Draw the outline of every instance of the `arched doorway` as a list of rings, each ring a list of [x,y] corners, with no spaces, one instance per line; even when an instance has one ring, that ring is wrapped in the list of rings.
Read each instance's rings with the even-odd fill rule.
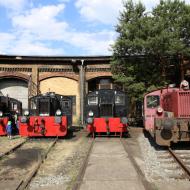
[[[78,124],[79,123],[80,113],[80,101],[79,90],[79,86],[78,81],[69,78],[61,77],[54,77],[50,78],[47,78],[41,81],[40,82],[40,89],[41,93],[50,92],[48,91],[54,92],[58,94],[64,95],[72,97],[73,101],[73,122],[74,124]]]
[[[94,91],[100,89],[113,89],[114,87],[114,85],[112,77],[95,77],[97,78],[90,79],[88,82],[88,87],[87,92]]]
[[[27,109],[28,109],[28,82],[25,80],[14,78],[0,78],[0,90],[2,94],[2,95],[12,97],[10,98],[14,98],[22,102],[22,105],[23,111]]]

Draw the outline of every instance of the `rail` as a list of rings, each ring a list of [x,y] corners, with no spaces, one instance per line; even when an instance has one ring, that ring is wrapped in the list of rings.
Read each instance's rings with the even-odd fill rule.
[[[32,179],[38,171],[38,169],[39,169],[41,165],[47,157],[48,154],[55,145],[57,143],[58,139],[58,136],[51,144],[48,149],[45,153],[46,154],[42,154],[37,164],[34,168],[26,177],[27,178],[22,179],[19,184],[16,188],[16,190],[22,190],[26,189],[29,184],[30,183]]]
[[[124,149],[127,154],[129,159],[133,165],[143,185],[146,190],[152,190],[153,188],[151,184],[147,181],[143,173],[138,165],[136,161],[132,155],[133,155],[132,151],[131,151],[129,146],[128,146],[123,138],[120,138],[120,141]]]
[[[86,168],[88,163],[89,157],[90,155],[95,141],[94,138],[91,140],[91,143],[85,158],[84,159],[82,166],[80,169],[80,170],[75,181],[75,183],[72,189],[73,190],[77,190],[79,189],[83,178],[85,173]]]
[[[23,144],[27,142],[28,138],[25,139],[25,140],[20,143],[16,145],[12,148],[1,154],[0,155],[0,159],[6,155],[7,155],[13,152],[18,148],[22,146]]]
[[[175,153],[169,146],[168,149],[168,150],[170,154],[180,166],[186,174],[188,179],[190,180],[190,170],[186,167],[184,163]]]

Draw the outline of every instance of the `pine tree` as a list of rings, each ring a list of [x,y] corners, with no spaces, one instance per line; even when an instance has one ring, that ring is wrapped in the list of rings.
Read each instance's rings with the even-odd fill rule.
[[[190,6],[185,4],[185,2],[177,0],[172,1],[170,0],[165,1],[161,0],[159,4],[152,11],[147,13],[144,5],[140,2],[136,4],[131,0],[124,3],[124,9],[120,15],[119,22],[116,29],[119,35],[113,47],[113,54],[112,69],[113,75],[117,82],[121,82],[124,86],[130,97],[137,99],[141,99],[145,93],[157,88],[162,87],[171,82],[174,82],[172,78],[165,76],[172,63],[179,63],[179,57],[188,56],[190,55]],[[174,76],[176,71],[174,68],[172,71]]]

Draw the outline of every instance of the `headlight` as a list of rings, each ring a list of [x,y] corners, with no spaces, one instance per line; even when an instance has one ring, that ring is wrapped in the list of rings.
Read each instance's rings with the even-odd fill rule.
[[[61,115],[61,110],[59,108],[56,112],[56,115],[59,116]]]
[[[3,115],[3,112],[1,110],[0,112],[0,117],[4,116]]]
[[[162,107],[158,107],[157,110],[158,114],[162,114],[163,112],[163,108]]]
[[[25,111],[24,112],[24,116],[29,116],[29,111],[27,110]]]
[[[87,122],[88,124],[92,124],[94,120],[92,119],[94,118],[89,117],[91,118],[87,118]]]
[[[88,115],[89,117],[93,117],[94,115],[95,114],[91,111],[89,111]]]
[[[21,116],[20,122],[23,123],[27,123],[29,121],[26,116]]]
[[[128,123],[128,119],[126,117],[122,117],[121,119],[121,123],[126,124]]]
[[[182,86],[187,87],[188,86],[188,82],[185,80],[184,80],[181,82]]]

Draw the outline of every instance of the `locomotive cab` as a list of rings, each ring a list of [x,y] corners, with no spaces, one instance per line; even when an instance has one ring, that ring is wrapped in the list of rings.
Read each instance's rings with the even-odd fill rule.
[[[65,136],[67,133],[68,126],[72,126],[72,101],[70,97],[59,95],[52,92],[50,92],[45,94],[37,96],[31,98],[29,102],[30,104],[30,110],[25,112],[24,116],[20,117],[20,132],[21,136]]]
[[[106,133],[107,135],[114,134],[120,134],[120,136],[125,132],[127,132],[127,97],[125,93],[124,92],[108,89],[103,89],[96,91],[92,92],[87,95],[86,104],[86,119],[87,127],[88,131],[94,135],[95,135],[95,133],[101,134],[99,133]]]

